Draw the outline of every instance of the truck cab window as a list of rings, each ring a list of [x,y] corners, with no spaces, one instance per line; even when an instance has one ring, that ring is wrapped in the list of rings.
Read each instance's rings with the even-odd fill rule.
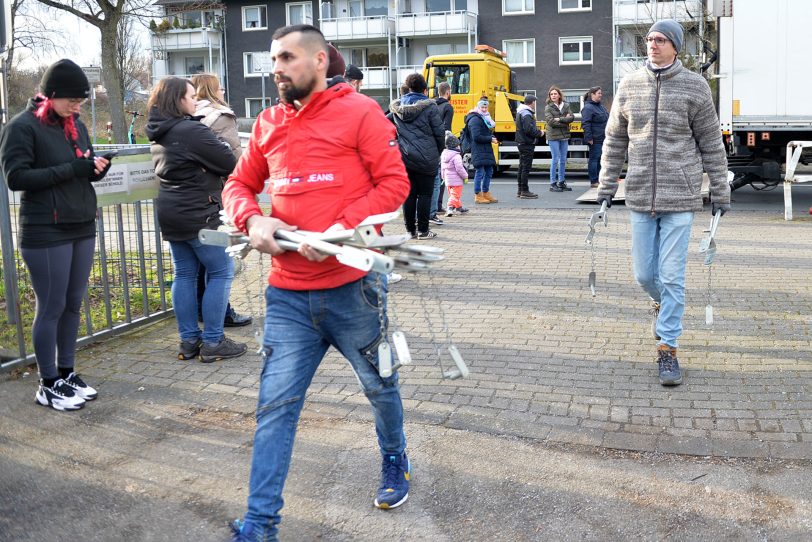
[[[452,94],[468,94],[470,91],[470,70],[469,66],[434,66],[434,82],[435,96],[437,95],[436,90],[437,86],[442,82],[446,82],[450,85]]]

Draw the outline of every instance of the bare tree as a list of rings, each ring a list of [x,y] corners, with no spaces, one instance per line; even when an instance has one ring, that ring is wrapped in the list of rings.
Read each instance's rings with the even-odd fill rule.
[[[101,34],[101,57],[102,69],[110,103],[114,137],[119,142],[126,141],[126,127],[124,115],[124,80],[118,56],[119,29],[123,19],[134,17],[140,19],[148,17],[152,13],[151,0],[36,0],[47,7],[69,13],[98,28]]]
[[[9,51],[7,65],[14,66],[14,54],[20,50],[25,50],[37,60],[53,53],[63,52],[66,37],[64,33],[53,25],[34,10],[37,3],[33,0],[11,0],[11,25],[13,33],[12,43]]]
[[[127,17],[122,19],[119,25],[118,38],[116,50],[117,60],[122,78],[122,86],[125,92],[132,90],[139,85],[143,87],[148,86],[149,75],[151,68],[151,59],[149,55],[142,54],[143,49],[141,45],[141,41],[133,29],[136,22],[133,18]]]

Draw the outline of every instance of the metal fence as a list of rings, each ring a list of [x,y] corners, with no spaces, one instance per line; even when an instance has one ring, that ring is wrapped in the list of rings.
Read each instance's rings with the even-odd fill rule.
[[[97,151],[115,147],[120,152],[104,180],[95,184],[98,199],[96,252],[82,309],[83,318],[78,345],[97,341],[171,315],[170,287],[172,274],[170,254],[161,239],[153,198],[157,195],[157,186],[148,146],[114,146],[98,145]],[[35,299],[27,269],[20,256],[17,242],[19,193],[8,191],[4,178],[0,187],[0,244],[2,251],[0,290],[0,372],[31,363],[34,359],[31,343],[31,330],[35,309]]]

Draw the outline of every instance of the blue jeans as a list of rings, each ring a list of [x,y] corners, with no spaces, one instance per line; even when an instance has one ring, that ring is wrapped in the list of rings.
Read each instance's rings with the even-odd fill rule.
[[[552,158],[550,166],[550,183],[551,185],[556,183],[556,166],[558,171],[557,180],[562,183],[565,182],[565,172],[568,149],[568,140],[564,139],[565,140],[556,140],[548,141],[548,144],[551,150]]]
[[[476,170],[474,178],[474,190],[475,194],[479,194],[481,192],[489,192],[489,187],[493,172],[493,166],[478,166]]]
[[[630,220],[632,227],[632,255],[635,278],[652,299],[660,303],[660,311],[656,330],[661,339],[659,344],[664,344],[677,349],[677,340],[682,332],[682,321],[685,305],[685,278],[689,239],[694,216],[694,212],[658,213],[652,218],[650,213],[630,211]]]
[[[439,168],[434,181],[433,192],[430,209],[429,217],[435,216],[441,204],[440,189],[442,183],[442,179],[440,174],[440,170]]]
[[[185,241],[169,241],[174,269],[174,276],[172,286],[172,299],[180,337],[182,341],[195,342],[202,337],[203,343],[213,344],[219,343],[224,335],[224,318],[234,272],[232,259],[227,255],[222,247],[204,245],[197,239]],[[198,272],[201,265],[205,267],[208,279],[202,301],[202,310],[204,329],[202,334],[198,326],[198,314],[197,291]]]
[[[266,291],[266,316],[264,334],[263,366],[261,374],[246,520],[268,540],[275,540],[283,502],[282,491],[289,467],[297,424],[307,391],[316,370],[329,347],[333,346],[348,360],[355,373],[362,390],[372,406],[379,447],[382,455],[399,455],[405,450],[406,441],[403,429],[403,414],[397,372],[387,378],[381,378],[378,373],[377,347],[382,338],[379,317],[379,304],[386,308],[387,282],[383,276],[378,289],[373,272],[364,278],[337,288],[307,291],[284,290],[269,286]]]
[[[589,145],[588,164],[588,174],[590,183],[595,183],[599,182],[600,169],[601,169],[600,163],[602,152],[602,147],[603,143],[596,143]]]

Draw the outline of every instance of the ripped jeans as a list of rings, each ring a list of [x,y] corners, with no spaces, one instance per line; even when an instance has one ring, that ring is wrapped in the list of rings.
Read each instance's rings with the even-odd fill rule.
[[[335,347],[351,364],[362,390],[372,405],[379,447],[382,455],[399,455],[405,450],[406,442],[403,426],[403,411],[397,373],[382,379],[377,372],[377,348],[381,338],[378,303],[386,309],[387,277],[382,275],[379,289],[375,282],[376,272],[361,279],[333,289],[302,291],[286,290],[269,286],[266,291],[266,312],[263,361],[258,402],[246,521],[259,531],[257,540],[275,540],[283,502],[282,493],[290,463],[296,429],[307,391],[316,370],[330,346]]]

